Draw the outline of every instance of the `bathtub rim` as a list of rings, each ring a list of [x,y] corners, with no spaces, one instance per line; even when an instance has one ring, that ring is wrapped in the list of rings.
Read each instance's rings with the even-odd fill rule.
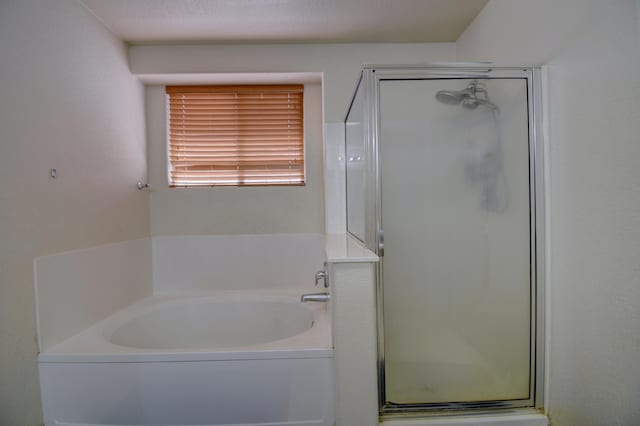
[[[128,362],[161,362],[270,359],[295,358],[333,358],[333,352],[329,306],[321,302],[308,302],[303,305],[313,313],[314,324],[311,328],[299,334],[282,339],[248,346],[222,348],[146,349],[122,346],[110,342],[109,337],[117,329],[132,319],[165,305],[187,302],[191,299],[197,299],[194,303],[203,303],[209,300],[223,300],[249,302],[279,301],[278,302],[300,303],[300,295],[306,291],[299,289],[271,289],[267,290],[244,290],[182,293],[176,294],[160,294],[149,296],[122,309],[73,336],[40,353],[37,361],[41,363],[79,363]]]

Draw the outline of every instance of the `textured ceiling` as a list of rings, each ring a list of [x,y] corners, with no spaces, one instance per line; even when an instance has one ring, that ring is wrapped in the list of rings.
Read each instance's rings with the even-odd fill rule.
[[[134,43],[187,42],[250,43],[316,43],[389,42],[454,42],[485,5],[488,0],[78,0],[83,4],[121,39]]]

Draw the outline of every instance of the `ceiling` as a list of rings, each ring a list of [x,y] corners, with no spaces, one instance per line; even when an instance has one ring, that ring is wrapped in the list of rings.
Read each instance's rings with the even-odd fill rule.
[[[79,0],[118,37],[127,42],[141,43],[210,42],[221,43],[320,43],[391,42],[454,42],[485,5],[488,0]]]

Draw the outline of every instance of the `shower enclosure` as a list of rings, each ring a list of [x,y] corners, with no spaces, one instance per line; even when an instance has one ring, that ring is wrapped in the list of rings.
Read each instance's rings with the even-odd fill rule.
[[[364,66],[346,118],[347,231],[381,257],[377,277],[380,410],[382,414],[411,411],[485,409],[541,406],[543,357],[543,225],[542,145],[539,132],[539,70],[530,68],[508,68],[405,66]]]

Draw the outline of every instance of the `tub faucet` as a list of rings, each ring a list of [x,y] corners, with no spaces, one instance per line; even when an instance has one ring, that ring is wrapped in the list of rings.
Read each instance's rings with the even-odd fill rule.
[[[328,302],[330,299],[330,294],[328,293],[311,293],[307,294],[302,294],[300,301],[303,302],[315,301],[316,302]]]

